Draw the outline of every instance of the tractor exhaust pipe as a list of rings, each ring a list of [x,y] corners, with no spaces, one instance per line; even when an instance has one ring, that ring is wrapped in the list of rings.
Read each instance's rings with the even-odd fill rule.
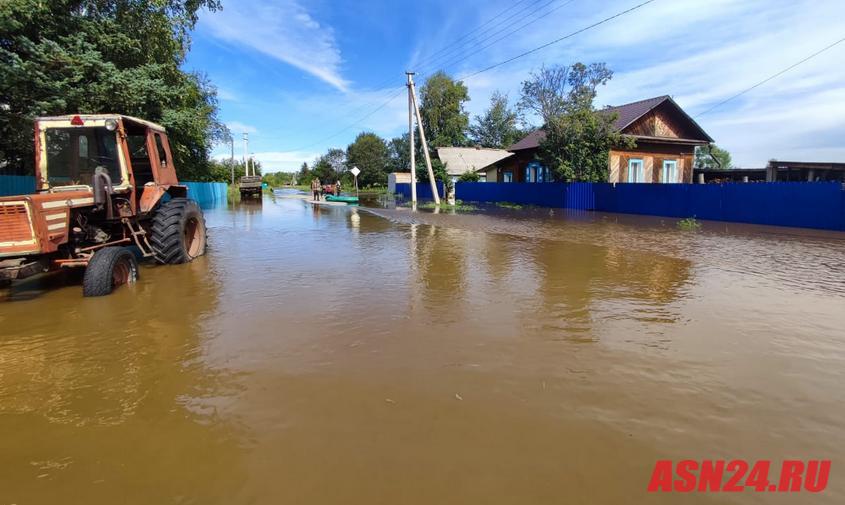
[[[97,208],[101,210],[105,207],[108,220],[113,218],[113,211],[111,197],[113,190],[113,185],[110,177],[105,167],[99,166],[95,170],[93,181],[94,202]]]

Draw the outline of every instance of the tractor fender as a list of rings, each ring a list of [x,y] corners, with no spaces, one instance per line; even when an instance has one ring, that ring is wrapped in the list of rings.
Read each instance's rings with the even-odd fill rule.
[[[186,186],[178,185],[165,185],[149,184],[144,186],[140,201],[140,213],[147,213],[154,209],[167,193],[172,198],[186,197],[188,189]]]

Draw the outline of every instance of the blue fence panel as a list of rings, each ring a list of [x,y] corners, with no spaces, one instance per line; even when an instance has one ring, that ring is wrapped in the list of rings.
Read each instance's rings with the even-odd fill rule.
[[[195,200],[203,207],[209,207],[218,205],[227,201],[227,197],[228,187],[226,183],[218,182],[188,182],[180,181],[180,183],[188,187],[188,197]]]
[[[845,231],[845,187],[839,183],[779,183],[673,184],[550,183],[457,183],[456,194],[461,200],[483,202],[504,202],[606,212],[661,216],[677,218],[695,217],[699,219],[781,226],[799,227]]]
[[[563,207],[565,200],[566,184],[562,183],[497,183],[475,182],[458,182],[456,186],[456,198],[464,201],[481,202],[508,202],[523,205],[534,205],[550,207]]]
[[[433,200],[433,195],[429,181],[419,182],[418,180],[417,185],[417,194],[418,200]],[[411,198],[411,183],[396,183],[396,194],[403,195],[404,198],[409,199]],[[444,188],[442,182],[438,182],[437,185],[438,192],[441,198],[445,198]]]
[[[35,178],[32,176],[6,175],[0,175],[0,196],[10,196],[24,194],[30,194],[35,193],[36,185]]]

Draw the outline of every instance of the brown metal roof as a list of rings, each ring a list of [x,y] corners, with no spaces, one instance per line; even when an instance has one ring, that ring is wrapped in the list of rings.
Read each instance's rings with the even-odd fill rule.
[[[713,142],[713,139],[668,95],[656,97],[618,106],[608,107],[600,112],[616,113],[618,116],[614,124],[614,128],[618,131],[622,131],[655,108],[667,101],[671,103],[677,110],[685,116],[694,127],[700,132],[701,136],[709,142]],[[518,142],[507,149],[510,151],[516,151],[537,148],[545,137],[545,133],[541,128],[532,132]]]

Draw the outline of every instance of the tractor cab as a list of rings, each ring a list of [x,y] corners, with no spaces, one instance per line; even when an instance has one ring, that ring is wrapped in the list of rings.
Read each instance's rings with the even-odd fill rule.
[[[120,210],[122,214],[150,211],[150,203],[155,202],[172,186],[179,186],[167,136],[164,127],[141,119],[119,115],[75,115],[40,118],[36,123],[36,176],[39,191],[49,192],[80,191],[98,192],[97,179],[108,187],[109,193],[123,199],[128,208]]]

